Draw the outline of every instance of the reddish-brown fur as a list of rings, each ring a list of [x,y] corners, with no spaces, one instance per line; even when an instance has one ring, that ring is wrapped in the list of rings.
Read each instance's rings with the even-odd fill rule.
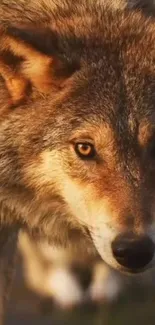
[[[2,1],[0,11],[1,16],[0,33],[0,73],[4,79],[11,98],[10,104],[14,106],[18,105],[25,99],[26,99],[30,83],[36,86],[40,90],[46,93],[50,91],[51,84],[53,81],[51,78],[52,60],[48,56],[36,51],[35,48],[21,42],[19,42],[9,34],[7,29],[10,24],[10,9],[16,26],[23,24],[23,19],[25,23],[34,22],[39,23],[39,30],[41,22],[48,24],[52,16],[55,22],[55,11],[59,15],[58,10],[63,11],[67,17],[69,9],[74,12],[75,8],[72,9],[72,1],[66,2],[60,1],[56,4],[52,2],[48,5],[46,1],[42,0],[38,7],[38,13],[35,9],[38,2],[34,1],[26,8],[24,2],[17,4],[15,0],[10,3]],[[142,7],[145,12],[150,14],[154,12],[154,5],[151,0],[149,1],[144,0],[144,1],[131,0],[127,2],[123,0],[112,1],[108,0],[104,0],[104,5],[110,7],[123,10],[127,5],[130,7]],[[17,65],[8,62],[7,58],[10,54],[19,61]],[[23,15],[23,8],[27,13]],[[78,17],[74,24],[78,24]],[[23,63],[24,58],[24,65]]]
[[[14,228],[26,228],[36,239],[44,238],[54,245],[65,247],[74,254],[81,254],[81,258],[95,256],[99,254],[112,266],[119,268],[111,255],[110,248],[111,242],[117,234],[129,230],[139,234],[148,233],[154,241],[155,234],[154,225],[155,170],[154,165],[154,97],[155,75],[154,65],[155,53],[155,22],[141,13],[111,6],[108,2],[82,1],[61,1],[56,5],[51,1],[42,0],[38,2],[34,0],[28,7],[27,2],[2,0],[0,6],[1,25],[5,26],[5,34],[1,36],[3,41],[0,49],[2,60],[1,72],[10,90],[9,75],[16,66],[15,81],[18,76],[31,83],[33,93],[27,97],[27,101],[12,111],[9,106],[9,95],[2,78],[0,82],[0,204],[1,235],[5,226],[12,237]],[[83,141],[91,142],[98,153],[94,161],[83,161],[75,153],[75,143]],[[22,85],[22,91],[15,87],[11,92],[18,102],[16,94],[25,94],[26,87]],[[14,57],[13,67],[3,54],[6,50]],[[150,132],[142,132],[144,124],[148,126]],[[11,14],[13,24],[9,22]]]

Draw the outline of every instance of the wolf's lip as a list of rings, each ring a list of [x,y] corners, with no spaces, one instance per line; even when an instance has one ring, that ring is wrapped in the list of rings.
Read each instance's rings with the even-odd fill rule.
[[[149,266],[145,268],[135,269],[121,268],[121,270],[120,271],[125,274],[128,275],[138,275],[138,274],[146,272],[149,268]]]

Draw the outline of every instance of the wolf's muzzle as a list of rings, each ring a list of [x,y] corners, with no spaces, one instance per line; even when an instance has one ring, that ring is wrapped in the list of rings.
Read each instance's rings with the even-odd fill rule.
[[[154,256],[155,250],[155,245],[151,239],[147,236],[138,236],[132,233],[126,233],[116,237],[114,241],[112,243],[112,249],[113,255],[117,262],[122,266],[126,268],[130,272],[135,273],[139,271],[139,272],[147,266],[152,260]]]

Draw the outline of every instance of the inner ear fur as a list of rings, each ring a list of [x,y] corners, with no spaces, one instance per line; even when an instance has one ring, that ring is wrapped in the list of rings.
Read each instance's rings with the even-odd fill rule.
[[[10,104],[11,106],[15,106],[21,102],[25,99],[27,92],[29,83],[27,79],[19,72],[14,70],[14,68],[5,63],[5,60],[3,60],[3,56],[0,55],[0,74],[4,80],[7,88],[10,95]]]
[[[4,79],[14,105],[26,97],[28,85],[30,84],[37,88],[40,92],[46,93],[50,92],[52,87],[59,89],[63,87],[66,80],[76,69],[76,65],[62,59],[58,52],[58,43],[56,35],[46,28],[37,29],[36,27],[31,28],[29,27],[9,27],[4,29],[0,28],[0,73]],[[8,59],[9,55],[12,59]]]

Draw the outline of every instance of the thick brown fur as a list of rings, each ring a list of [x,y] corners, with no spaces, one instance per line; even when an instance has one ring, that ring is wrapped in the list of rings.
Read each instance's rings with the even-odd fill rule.
[[[111,243],[115,236],[126,231],[133,231],[136,235],[147,234],[155,242],[154,209],[155,188],[154,147],[154,129],[155,45],[155,22],[138,11],[109,6],[109,2],[95,1],[62,1],[58,3],[53,1],[32,1],[29,6],[26,1],[0,0],[0,10],[1,24],[5,31],[2,37],[1,57],[5,64],[7,55],[14,56],[15,80],[18,75],[31,82],[33,89],[32,95],[27,98],[27,102],[12,111],[8,105],[9,95],[2,78],[0,82],[0,217],[2,227],[9,227],[11,235],[14,227],[26,228],[36,239],[47,238],[52,245],[63,247],[84,258],[100,255],[111,265],[122,270],[113,257],[111,251]],[[77,142],[90,141],[95,147],[97,154],[93,160],[85,161],[79,158],[74,150]],[[2,74],[6,82],[10,79],[9,72],[3,74],[4,68],[2,63]],[[49,87],[42,91],[41,81]],[[38,69],[32,70],[35,61]],[[6,71],[10,64],[7,60]]]
[[[73,1],[63,1],[61,0],[58,2],[42,0],[40,2],[33,0],[28,7],[26,1],[20,1],[17,5],[17,1],[1,1],[0,8],[1,19],[0,28],[0,73],[4,79],[11,98],[10,104],[15,106],[21,103],[27,96],[31,83],[43,92],[50,92],[51,86],[53,82],[52,72],[53,64],[52,58],[47,55],[49,53],[44,54],[35,50],[34,46],[30,46],[21,41],[21,39],[18,40],[8,33],[8,28],[12,26],[12,20],[15,27],[18,27],[24,23],[30,24],[31,23],[36,24],[36,28],[40,29],[40,24],[44,26],[53,20],[54,24],[57,19],[64,17],[67,18],[69,13],[76,14],[79,5],[81,11],[81,2],[77,3],[73,7]],[[148,1],[144,0],[143,1],[131,0],[128,1],[122,0],[113,1],[109,0],[104,0],[102,5],[117,10],[122,10],[126,7],[133,8],[142,8],[145,13],[153,14],[155,6],[153,0]],[[89,6],[88,2],[85,0],[83,6]],[[38,9],[36,13],[36,5]]]

